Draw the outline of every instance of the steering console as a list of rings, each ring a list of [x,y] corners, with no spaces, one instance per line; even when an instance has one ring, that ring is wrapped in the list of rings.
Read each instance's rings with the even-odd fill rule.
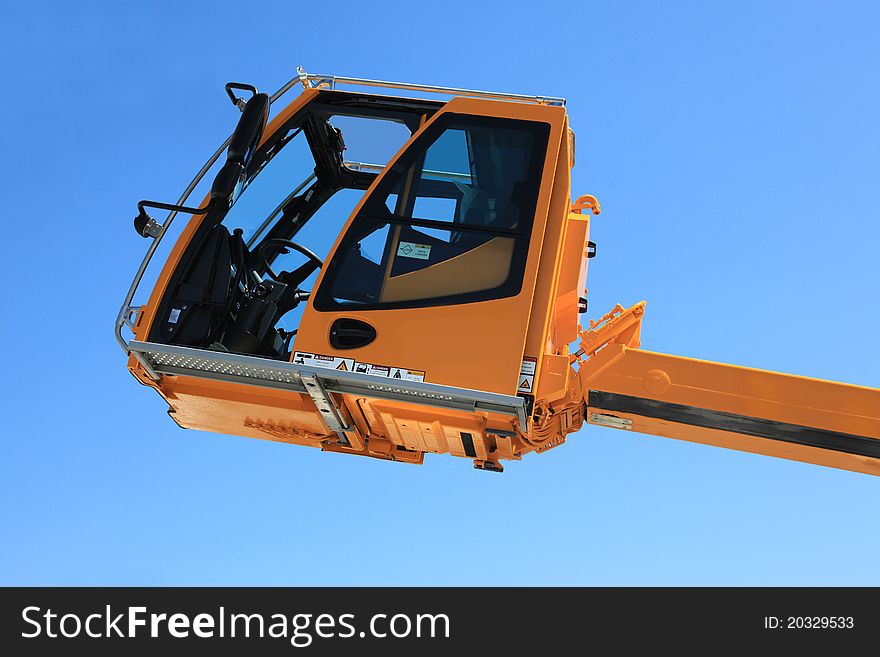
[[[296,288],[314,272],[323,266],[323,262],[317,255],[307,248],[293,241],[277,238],[264,241],[258,248],[258,261],[266,272],[272,279],[292,287]],[[303,265],[291,271],[283,271],[276,274],[271,267],[269,257],[271,251],[277,251],[276,255],[289,253],[288,249],[294,250],[307,257],[308,261]]]

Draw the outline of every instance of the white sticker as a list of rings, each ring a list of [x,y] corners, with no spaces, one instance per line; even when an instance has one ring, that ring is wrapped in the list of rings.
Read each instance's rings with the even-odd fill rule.
[[[182,309],[177,308],[173,308],[170,313],[168,319],[168,323],[174,324],[178,322]]]
[[[297,351],[294,355],[293,362],[294,364],[364,374],[385,378],[389,378],[406,381],[423,382],[426,375],[425,371],[379,365],[354,361],[354,359],[328,355],[317,354]]]
[[[406,369],[408,368],[401,368],[393,367],[389,378],[398,380],[402,380],[419,382],[423,382],[425,377],[425,371]]]
[[[354,367],[354,359],[328,355],[316,354],[305,352],[295,352],[293,360],[294,364],[344,371],[352,371]]]
[[[518,381],[519,381],[517,391],[523,393],[533,394],[534,380],[534,374],[520,374]]]
[[[518,378],[518,383],[517,392],[530,394],[534,394],[534,377],[536,370],[537,358],[531,357],[524,357],[521,362],[521,369]]]
[[[365,374],[374,376],[389,377],[390,375],[390,368],[387,366],[376,365],[367,363],[356,362],[354,366],[354,372],[361,374]]]
[[[402,241],[399,244],[397,252],[397,256],[428,260],[430,256],[431,246],[429,245],[420,244]]]

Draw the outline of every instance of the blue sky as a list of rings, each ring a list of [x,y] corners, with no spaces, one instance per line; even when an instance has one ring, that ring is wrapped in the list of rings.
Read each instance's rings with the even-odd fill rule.
[[[564,447],[511,464],[502,476],[473,471],[466,460],[433,456],[422,468],[333,455],[261,441],[180,430],[166,417],[161,399],[131,379],[111,330],[118,307],[147,244],[130,227],[138,198],[173,200],[237,119],[222,84],[238,79],[272,91],[292,76],[297,65],[320,72],[565,96],[579,141],[573,191],[598,195],[604,208],[593,229],[600,249],[588,282],[593,318],[619,302],[649,301],[642,344],[650,349],[875,386],[880,385],[876,292],[880,214],[876,199],[880,143],[880,12],[873,3],[745,2],[640,3],[186,3],[6,3],[0,37],[5,82],[0,137],[6,306],[1,324],[4,422],[0,463],[0,584],[273,584],[281,585],[404,584],[880,584],[875,554],[880,550],[880,480],[869,476],[594,427],[572,436]]]

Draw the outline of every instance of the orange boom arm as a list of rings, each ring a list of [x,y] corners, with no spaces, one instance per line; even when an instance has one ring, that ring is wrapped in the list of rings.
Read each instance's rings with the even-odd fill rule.
[[[645,351],[638,348],[638,332],[644,307],[644,302],[624,311],[619,308],[584,334],[585,347],[580,376],[588,423],[717,446],[871,474],[880,474],[880,390],[876,389]]]

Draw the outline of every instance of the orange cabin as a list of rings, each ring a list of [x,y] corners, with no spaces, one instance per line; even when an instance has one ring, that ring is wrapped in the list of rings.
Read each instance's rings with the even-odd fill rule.
[[[853,387],[836,408],[820,408],[810,416],[809,431],[845,435],[854,424],[865,445],[839,450],[790,439],[791,431],[777,427],[783,415],[791,427],[800,415],[762,408],[759,417],[743,414],[756,405],[747,390],[731,406],[711,384],[723,373],[745,371],[743,382],[756,379],[755,371],[710,363],[686,389],[711,389],[695,399],[664,397],[695,370],[670,356],[638,361],[642,305],[613,312],[584,331],[577,322],[585,306],[587,262],[596,250],[589,238],[589,221],[600,208],[592,196],[572,201],[569,172],[574,163],[574,142],[563,100],[361,81],[357,83],[452,93],[447,102],[335,89],[341,79],[299,74],[304,91],[269,121],[270,98],[245,85],[228,84],[229,95],[242,112],[237,130],[214,159],[227,152],[208,196],[198,208],[142,201],[135,225],[153,243],[119,315],[117,338],[129,354],[130,372],[168,401],[170,416],[182,427],[261,438],[419,464],[426,453],[447,453],[472,459],[478,468],[501,471],[500,461],[558,446],[585,421],[877,473],[880,429],[878,390]],[[192,213],[144,306],[131,305],[143,270],[178,212]],[[791,405],[808,380],[776,374],[769,388]],[[161,226],[145,211],[151,206],[172,212]],[[680,401],[704,413],[673,413]],[[126,342],[122,332],[127,324],[135,339]],[[718,413],[745,417],[747,425]],[[331,245],[325,235],[339,233]]]

